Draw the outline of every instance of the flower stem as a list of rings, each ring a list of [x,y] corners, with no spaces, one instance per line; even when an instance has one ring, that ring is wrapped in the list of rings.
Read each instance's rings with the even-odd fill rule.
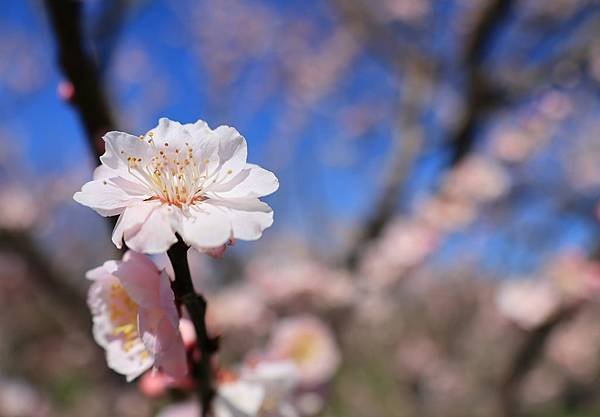
[[[217,347],[215,339],[210,338],[208,334],[205,317],[206,309],[206,301],[202,295],[196,293],[192,283],[187,257],[188,246],[180,239],[177,243],[170,248],[167,253],[175,273],[175,281],[171,284],[177,301],[185,306],[195,329],[197,340],[197,345],[201,354],[200,360],[192,364],[193,375],[198,385],[198,395],[200,400],[202,412],[201,417],[207,417],[210,413],[212,400],[215,394],[213,371],[211,365],[211,358]]]

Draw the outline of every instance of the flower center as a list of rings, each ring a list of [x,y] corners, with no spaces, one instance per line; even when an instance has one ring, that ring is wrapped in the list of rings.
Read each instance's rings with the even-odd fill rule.
[[[127,352],[131,350],[140,340],[137,325],[138,306],[129,296],[121,284],[117,283],[113,283],[110,287],[110,294],[108,307],[110,320],[113,327],[112,336],[122,341],[123,349]]]
[[[210,178],[208,172],[209,160],[197,161],[194,157],[193,148],[185,142],[185,149],[170,149],[168,142],[164,142],[160,147],[155,144],[152,132],[149,132],[147,141],[144,135],[139,137],[141,141],[145,141],[152,147],[153,155],[149,161],[145,161],[141,157],[133,156],[127,156],[129,172],[151,189],[154,194],[153,199],[158,199],[165,203],[178,206],[191,205],[207,199],[203,194],[203,188]]]

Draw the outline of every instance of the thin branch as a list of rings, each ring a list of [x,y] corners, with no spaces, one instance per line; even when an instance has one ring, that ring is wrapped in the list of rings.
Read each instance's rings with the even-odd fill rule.
[[[82,9],[85,2],[64,0],[46,0],[45,3],[56,40],[58,61],[63,73],[74,89],[74,96],[71,101],[78,113],[86,132],[90,147],[98,158],[104,151],[104,142],[100,139],[104,133],[115,128],[114,120],[109,107],[107,98],[103,90],[96,64],[85,49],[82,22]]]
[[[450,165],[455,165],[463,159],[470,151],[474,143],[477,129],[486,113],[498,102],[496,98],[497,94],[495,86],[491,84],[485,74],[484,67],[485,55],[495,34],[508,15],[512,5],[512,0],[491,0],[484,10],[467,43],[463,60],[463,65],[466,75],[466,111],[459,124],[450,142]]]
[[[499,402],[502,417],[510,417],[518,415],[518,407],[517,394],[523,380],[534,367],[540,358],[544,347],[551,334],[563,323],[572,318],[580,309],[582,303],[574,303],[564,307],[559,310],[545,322],[527,334],[527,336],[514,356],[501,383],[499,395],[500,395]]]
[[[0,248],[13,252],[23,257],[31,271],[31,279],[53,300],[54,304],[64,311],[71,321],[76,323],[77,327],[81,329],[90,330],[91,324],[89,317],[89,311],[85,303],[84,295],[66,283],[64,278],[66,274],[58,270],[49,262],[47,257],[28,233],[24,231],[16,231],[0,228]]]
[[[198,385],[198,394],[202,407],[202,416],[210,415],[212,399],[215,397],[214,378],[210,359],[217,349],[217,341],[209,336],[206,324],[206,301],[203,296],[196,293],[194,289],[187,259],[188,246],[180,239],[177,243],[170,248],[167,253],[175,273],[175,280],[172,286],[177,302],[185,306],[195,329],[197,340],[197,344],[201,354],[200,360],[193,363],[193,373]]]

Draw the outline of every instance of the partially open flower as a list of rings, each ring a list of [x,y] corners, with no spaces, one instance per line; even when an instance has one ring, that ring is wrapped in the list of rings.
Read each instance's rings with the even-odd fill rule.
[[[160,272],[149,258],[141,254],[129,251],[124,256],[122,261],[107,261],[103,265],[88,272],[87,277],[94,281],[88,292],[88,301],[93,317],[93,330],[95,341],[105,349],[108,366],[131,381],[153,366],[172,378],[181,378],[187,374],[187,361],[184,346],[178,327],[179,319],[169,278],[165,272]]]
[[[81,191],[73,195],[76,201],[93,209],[103,216],[120,215],[112,236],[113,241],[120,249],[123,239],[129,248],[143,253],[158,253],[167,251],[177,240],[176,233],[189,245],[199,250],[221,247],[231,239],[255,240],[261,237],[263,231],[273,223],[272,209],[258,199],[277,190],[279,181],[272,173],[256,165],[246,163],[247,148],[245,139],[233,127],[221,126],[212,131],[204,121],[183,125],[162,117],[157,127],[139,137],[120,132],[110,132],[105,135],[106,153],[100,158],[102,165],[94,172],[94,180],[84,185]]]

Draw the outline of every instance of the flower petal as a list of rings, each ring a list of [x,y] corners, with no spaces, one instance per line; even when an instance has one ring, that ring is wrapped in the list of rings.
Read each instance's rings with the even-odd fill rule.
[[[214,130],[213,135],[217,138],[219,145],[218,154],[220,163],[219,167],[219,171],[215,182],[219,183],[226,179],[236,176],[246,165],[247,153],[247,146],[246,141],[236,129],[228,126],[220,126]]]
[[[118,249],[122,248],[122,241],[125,236],[131,236],[135,234],[150,215],[161,203],[157,201],[144,201],[125,209],[118,219],[112,234],[112,241]]]
[[[177,238],[173,229],[171,219],[174,209],[167,205],[161,204],[155,208],[143,222],[139,228],[132,229],[125,231],[124,236],[125,241],[128,247],[138,252],[153,254],[167,251],[173,244],[177,242]]]
[[[229,240],[231,236],[231,226],[229,218],[225,210],[210,204],[203,203],[190,207],[189,214],[183,218],[179,229],[179,233],[187,244],[199,250],[221,246]]]
[[[113,181],[113,179],[105,179],[101,180],[95,180],[84,184],[81,191],[75,193],[73,197],[77,202],[93,209],[103,216],[107,216],[119,214],[128,206],[143,200],[146,196],[138,194],[131,194],[121,187],[123,184]]]
[[[248,240],[255,240],[260,238],[264,230],[272,225],[273,221],[273,211],[267,204],[262,202],[257,199],[247,199],[243,200],[207,200],[207,202],[219,207],[227,208],[232,230],[232,237],[237,239]]]
[[[164,146],[166,145],[170,149],[180,148],[181,149],[185,149],[185,144],[191,142],[191,136],[187,129],[182,125],[179,122],[173,121],[167,118],[160,118],[158,125],[147,133],[148,139],[151,138],[158,147]]]
[[[118,278],[129,296],[135,303],[146,308],[157,308],[160,304],[160,288],[162,279],[159,271],[151,260],[145,255],[132,251],[128,251],[124,256],[122,262],[118,263],[116,270],[112,274]]]
[[[246,167],[237,175],[227,182],[211,186],[208,190],[219,199],[240,198],[255,198],[268,195],[276,191],[279,186],[279,182],[273,173],[254,164],[246,164]]]
[[[122,132],[112,131],[105,134],[103,138],[105,141],[105,152],[100,158],[101,163],[112,169],[122,172],[127,172],[128,168],[128,162],[127,158],[132,157],[139,158],[149,161],[153,155],[152,147],[144,140],[132,135]]]

